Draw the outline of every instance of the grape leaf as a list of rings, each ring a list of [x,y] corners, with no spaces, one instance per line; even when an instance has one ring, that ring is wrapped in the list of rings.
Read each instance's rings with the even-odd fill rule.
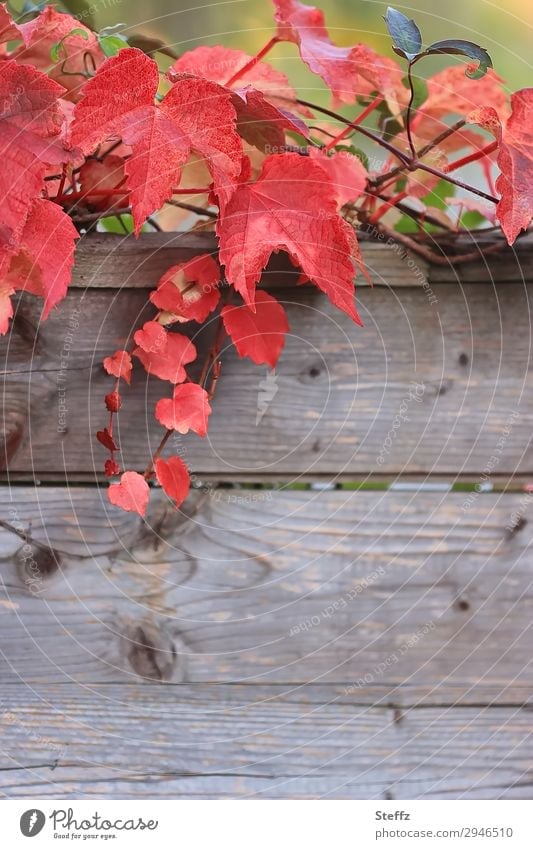
[[[141,517],[145,516],[150,494],[150,490],[148,484],[143,476],[134,471],[128,471],[123,473],[119,483],[111,484],[108,489],[108,498],[110,503],[127,511],[138,513]]]
[[[221,274],[219,266],[209,254],[203,254],[186,263],[182,263],[171,267],[160,280],[156,289],[150,296],[152,302],[161,309],[170,312],[177,321],[185,322],[193,319],[201,324],[217,305],[220,298],[219,285]]]
[[[104,359],[103,364],[105,371],[118,379],[124,379],[129,385],[131,381],[132,363],[130,354],[124,350],[116,350],[113,355]]]
[[[87,154],[93,152],[98,144],[113,137],[119,137],[132,148],[132,155],[127,159],[125,168],[136,233],[138,233],[147,216],[159,208],[171,197],[173,187],[178,185],[182,168],[193,149],[205,157],[214,181],[214,188],[221,205],[227,202],[233,192],[242,164],[242,142],[235,129],[236,113],[231,101],[232,93],[207,80],[184,76],[179,78],[160,103],[153,104],[159,82],[159,71],[156,63],[137,48],[129,48],[106,60],[96,75],[85,85],[83,98],[76,106],[71,132],[71,143],[78,146]]]
[[[43,319],[47,317],[50,311],[66,294],[70,279],[70,274],[74,259],[75,242],[79,235],[71,220],[58,205],[45,199],[41,198],[36,200],[30,212],[22,234],[18,253],[11,261],[6,281],[13,289],[21,289],[44,298]]]
[[[167,380],[175,384],[185,382],[187,375],[184,366],[196,359],[196,348],[189,339],[181,334],[168,332],[155,321],[145,323],[144,327],[133,335],[137,346],[133,353],[142,363],[147,372],[163,380]]]
[[[206,436],[208,419],[211,409],[207,392],[199,384],[187,383],[175,387],[172,399],[165,398],[158,401],[155,410],[155,415],[157,419],[165,428],[177,431],[183,435],[192,430],[202,437]]]
[[[254,183],[241,183],[225,211],[221,213],[217,227],[220,240],[220,261],[225,266],[227,280],[237,289],[251,309],[255,309],[255,288],[272,253],[284,249],[311,281],[326,293],[332,302],[356,321],[360,321],[354,303],[354,260],[358,249],[353,229],[337,213],[337,200],[330,180],[323,169],[309,158],[290,153],[282,156],[271,155],[265,158],[260,178]]]
[[[257,364],[266,364],[275,367],[285,342],[285,335],[289,329],[288,321],[284,310],[277,300],[265,291],[257,290],[255,294],[255,309],[254,313],[248,306],[225,306],[221,313],[226,331],[232,340],[240,357],[248,357]]]
[[[186,500],[190,487],[190,477],[186,466],[179,456],[173,456],[167,459],[158,459],[155,464],[155,471],[157,479],[165,492],[174,502],[177,508]]]

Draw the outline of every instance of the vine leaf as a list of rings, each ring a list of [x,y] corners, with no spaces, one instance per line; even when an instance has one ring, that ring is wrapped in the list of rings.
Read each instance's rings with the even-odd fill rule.
[[[105,371],[118,379],[124,379],[129,385],[131,381],[132,363],[130,354],[124,350],[116,350],[113,355],[104,359],[103,364]]]
[[[211,410],[207,391],[197,384],[187,383],[175,387],[172,399],[165,398],[158,401],[155,410],[155,417],[166,429],[175,430],[184,435],[192,430],[202,437],[206,437],[208,420]]]
[[[179,507],[186,499],[190,489],[190,476],[187,467],[181,458],[177,456],[173,456],[167,459],[158,459],[155,463],[155,472],[158,481],[169,498],[174,501],[176,507]]]
[[[220,261],[225,267],[227,279],[242,296],[246,304],[255,311],[255,287],[272,253],[284,249],[308,278],[323,291],[337,307],[345,312],[355,321],[360,322],[354,303],[354,258],[359,252],[353,228],[337,214],[337,203],[331,181],[321,167],[309,158],[290,153],[282,156],[272,155],[265,158],[261,174],[255,183],[241,183],[227,207],[219,216]]]
[[[232,93],[209,81],[191,77],[180,77],[158,105],[153,102],[159,85],[159,68],[152,59],[136,48],[127,48],[105,61],[96,75],[85,85],[83,98],[76,106],[71,132],[71,143],[81,148],[85,154],[92,153],[99,144],[111,138],[121,137],[124,142],[132,147],[132,155],[126,160],[125,171],[137,235],[149,214],[161,207],[172,195],[174,186],[178,185],[182,168],[193,149],[205,157],[213,179],[215,191],[222,206],[229,200],[241,169],[242,155],[242,142],[235,129],[236,113],[231,101]]]
[[[410,61],[414,59],[420,54],[422,47],[422,37],[419,29],[415,22],[393,7],[388,7],[386,14],[384,18],[386,24],[393,41],[393,48],[396,53]]]
[[[255,294],[255,312],[247,306],[225,306],[221,313],[226,331],[232,340],[238,353],[242,357],[248,356],[255,364],[266,364],[275,368],[285,341],[285,336],[289,328],[287,317],[283,308],[273,296],[261,290],[257,290]]]
[[[486,50],[473,42],[456,39],[450,39],[434,42],[425,50],[423,55],[447,54],[450,55],[462,55],[478,63],[477,67],[472,68],[468,65],[465,72],[470,79],[480,79],[487,73],[488,69],[493,67],[492,59]]]
[[[152,292],[150,296],[151,300],[157,307],[170,313],[170,320],[182,322],[193,320],[201,324],[216,307],[220,298],[219,284],[221,275],[219,266],[209,254],[203,254],[186,263],[181,263],[169,268],[159,281],[156,290]]]
[[[139,359],[147,372],[163,380],[167,380],[175,384],[184,382],[187,378],[185,366],[196,359],[196,349],[192,342],[185,336],[181,334],[167,332],[158,322],[150,321],[145,323],[143,327],[134,334],[134,339],[137,345],[132,354]]]
[[[109,501],[114,505],[126,511],[138,513],[141,517],[145,516],[150,494],[149,486],[144,477],[140,474],[134,471],[126,471],[122,475],[119,483],[115,483],[110,485],[107,491]]]

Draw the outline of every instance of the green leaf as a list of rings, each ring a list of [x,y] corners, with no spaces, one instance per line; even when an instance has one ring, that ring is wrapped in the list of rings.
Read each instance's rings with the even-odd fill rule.
[[[411,61],[419,54],[422,48],[422,38],[420,30],[414,21],[392,7],[388,7],[387,12],[384,18],[387,28],[393,40],[393,48],[396,53]]]
[[[467,41],[450,39],[436,42],[430,45],[424,53],[424,55],[446,54],[451,55],[461,55],[478,62],[478,67],[473,70],[466,69],[466,76],[472,79],[478,79],[484,76],[489,68],[494,67],[491,58],[487,51],[474,43]]]
[[[89,37],[89,34],[87,30],[80,28],[74,28],[59,41],[53,44],[50,50],[50,57],[53,62],[58,62],[61,57],[61,50],[63,47],[65,40],[75,35],[80,35],[87,41]]]
[[[100,219],[99,223],[99,227],[106,232],[114,233],[122,235],[126,233],[133,233],[134,228],[132,216],[128,213],[121,213],[119,218],[116,216],[111,216]],[[151,232],[149,227],[146,223],[140,232]]]
[[[104,54],[108,57],[115,56],[121,50],[128,47],[128,41],[123,36],[117,35],[108,35],[100,33],[98,37],[99,44]]]

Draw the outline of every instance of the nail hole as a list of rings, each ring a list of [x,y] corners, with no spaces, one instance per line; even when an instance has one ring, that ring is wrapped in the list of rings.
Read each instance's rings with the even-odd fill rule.
[[[469,360],[468,355],[464,353],[461,353],[458,358],[458,361],[461,366],[465,366],[468,364]]]
[[[464,612],[468,611],[470,608],[470,603],[465,599],[459,599],[456,603],[456,607],[459,611]]]
[[[315,366],[312,366],[309,370],[309,376],[313,378],[320,376],[320,372],[321,373],[319,368]]]

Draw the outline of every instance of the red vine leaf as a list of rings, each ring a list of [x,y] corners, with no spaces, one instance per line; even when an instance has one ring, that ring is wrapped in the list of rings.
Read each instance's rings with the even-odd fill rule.
[[[111,208],[123,208],[128,206],[128,201],[124,184],[126,178],[125,171],[125,159],[119,156],[111,154],[101,161],[94,159],[86,160],[80,168],[78,176],[81,193],[87,197],[83,198],[83,203],[90,203],[91,208],[96,210],[105,211]],[[122,194],[118,191],[107,196],[103,192],[115,190],[122,189]]]
[[[119,450],[119,449],[107,427],[102,430],[97,432],[96,435],[97,440],[108,450],[113,452]]]
[[[104,359],[103,364],[105,371],[118,379],[124,379],[129,385],[131,381],[132,363],[130,354],[124,350],[116,350],[113,355]]]
[[[163,380],[167,380],[175,384],[181,383],[188,378],[184,366],[196,359],[196,349],[192,342],[185,336],[181,334],[168,332],[155,321],[145,323],[144,327],[135,333],[134,338],[138,346],[133,353],[142,363],[147,372]]]
[[[247,306],[225,306],[221,313],[226,331],[232,340],[239,355],[243,357],[248,356],[255,364],[266,364],[275,368],[285,341],[285,335],[290,329],[285,311],[276,299],[263,290],[257,290],[255,294],[255,313]]]
[[[14,22],[4,4],[0,4],[0,44],[4,44],[8,42],[17,41],[22,39],[22,33],[19,27]]]
[[[335,192],[337,203],[339,210],[345,203],[356,201],[365,190],[368,175],[366,169],[358,158],[348,152],[342,151],[328,155],[318,148],[309,147],[309,156],[325,171],[331,181],[333,191]]]
[[[108,478],[120,474],[120,467],[118,463],[113,459],[110,458],[106,460],[104,467],[105,474]]]
[[[385,95],[393,114],[397,114],[407,100],[407,92],[401,81],[405,73],[393,59],[380,56],[370,48],[363,44],[347,47],[341,47],[333,44],[327,31],[323,12],[315,7],[305,5],[295,0],[274,0],[276,21],[278,25],[277,34],[279,39],[297,44],[302,59],[314,73],[320,76],[333,93],[335,100],[345,103],[353,103],[357,95],[367,95],[376,91]]]
[[[155,463],[155,472],[158,481],[167,495],[175,502],[175,506],[179,507],[186,499],[190,489],[190,477],[187,467],[181,458],[177,456],[173,456],[167,459],[158,459]]]
[[[138,513],[141,517],[145,516],[150,494],[149,486],[144,477],[140,474],[134,471],[128,471],[123,473],[119,483],[111,484],[108,489],[108,498],[110,503],[127,511]]]
[[[79,235],[71,220],[57,204],[44,199],[37,199],[34,204],[26,222],[20,241],[19,253],[11,260],[7,281],[12,288],[19,289],[41,296],[44,300],[43,319],[47,317],[50,311],[66,294],[74,261],[75,242]]]
[[[309,158],[294,154],[272,155],[265,159],[260,177],[255,183],[241,184],[217,223],[220,240],[220,261],[225,266],[227,279],[239,292],[251,309],[255,310],[255,288],[272,253],[281,249],[286,251],[309,279],[328,295],[332,302],[356,321],[360,321],[354,303],[354,265],[352,257],[357,255],[358,248],[353,228],[337,214],[337,202],[329,179],[322,168]]]
[[[202,437],[206,437],[208,419],[211,409],[207,392],[199,384],[187,383],[175,387],[172,399],[161,399],[156,403],[155,414],[158,421],[166,428],[184,434],[192,430]]]
[[[221,274],[220,267],[209,254],[203,254],[186,263],[182,263],[171,267],[160,280],[156,290],[150,294],[151,300],[158,308],[172,313],[175,320],[182,322],[193,320],[201,324],[216,307],[220,298],[219,285]]]
[[[515,92],[511,98],[512,113],[503,130],[497,162],[501,172],[496,182],[496,187],[501,196],[497,209],[497,216],[509,244],[513,244],[520,232],[528,227],[533,216],[533,134],[531,128],[531,117],[533,106],[533,87]]]
[[[237,114],[237,127],[240,134],[248,143],[265,152],[281,152],[286,143],[286,131],[290,131],[300,134],[305,138],[309,138],[309,130],[301,119],[287,111],[269,102],[260,91],[249,88],[238,89],[231,98]]]
[[[159,84],[158,65],[140,50],[132,48],[123,50],[105,62],[95,76],[85,85],[83,99],[77,104],[71,131],[71,142],[90,154],[100,142],[118,136],[132,148],[132,155],[127,159],[125,168],[136,233],[140,230],[147,216],[162,206],[171,196],[173,187],[179,184],[182,167],[193,149],[205,157],[214,181],[214,187],[221,205],[225,205],[231,195],[241,169],[242,143],[235,130],[236,116],[230,92],[207,80],[181,76],[159,104],[153,103]]]
[[[79,20],[68,14],[58,12],[48,5],[42,13],[30,21],[18,26],[25,43],[12,54],[19,63],[32,66],[47,73],[49,77],[62,85],[69,93],[65,96],[74,100],[78,99],[85,81],[82,73],[92,73],[104,60],[104,54],[99,45],[97,36]],[[51,58],[51,50],[60,43],[58,59],[55,63]]]
[[[7,333],[9,326],[9,321],[13,315],[13,307],[10,296],[16,291],[8,284],[0,283],[0,335]]]

